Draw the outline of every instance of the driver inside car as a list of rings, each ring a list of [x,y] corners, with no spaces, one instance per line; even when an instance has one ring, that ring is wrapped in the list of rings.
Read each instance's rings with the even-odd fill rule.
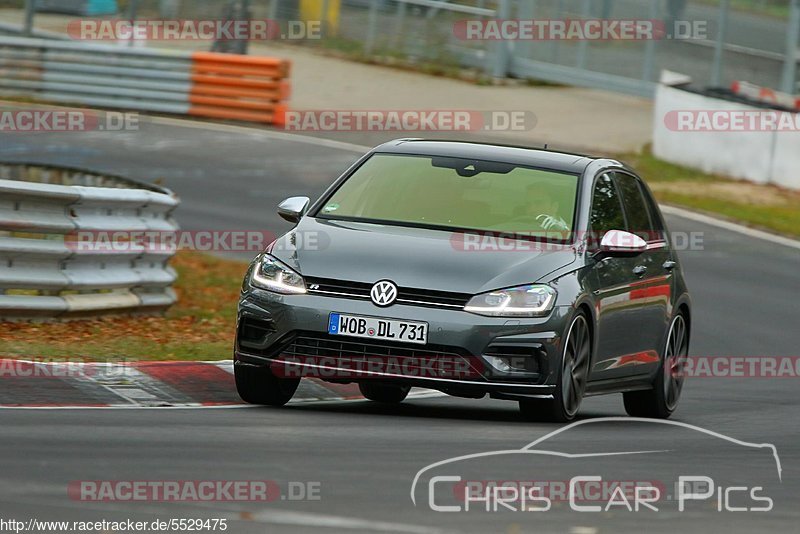
[[[528,222],[532,225],[529,231],[536,232],[555,232],[570,231],[570,226],[559,214],[559,203],[548,189],[540,184],[528,186],[526,193],[527,202],[523,208],[517,210],[522,212],[515,220]]]

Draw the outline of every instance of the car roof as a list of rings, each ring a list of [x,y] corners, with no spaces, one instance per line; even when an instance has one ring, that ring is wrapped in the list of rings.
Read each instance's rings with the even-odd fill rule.
[[[453,157],[501,162],[548,169],[571,173],[580,174],[596,159],[584,155],[514,146],[473,142],[417,139],[398,139],[379,145],[372,152]]]

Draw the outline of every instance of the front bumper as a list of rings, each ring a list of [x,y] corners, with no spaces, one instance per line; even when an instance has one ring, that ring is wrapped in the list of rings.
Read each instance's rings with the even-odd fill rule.
[[[404,384],[441,390],[452,395],[478,397],[488,394],[497,398],[520,398],[551,397],[555,388],[555,378],[562,352],[560,344],[563,332],[572,311],[570,307],[556,307],[547,318],[506,318],[484,317],[458,310],[397,304],[387,308],[376,307],[371,301],[316,295],[282,295],[251,287],[243,292],[239,306],[234,359],[237,365],[286,365],[287,361],[307,372],[306,376],[317,376],[329,381],[348,382],[381,379]],[[331,336],[327,334],[329,316],[332,312],[424,322],[429,324],[427,345],[414,346],[343,336]],[[460,358],[470,366],[470,373],[451,376],[441,373],[420,372],[420,368],[390,367],[354,366],[351,353],[359,352],[360,357],[369,357],[378,350],[384,359],[399,354],[404,358],[425,353],[425,359]],[[297,360],[298,346],[306,356],[310,343],[318,357]],[[500,370],[497,357],[512,363],[513,370]]]

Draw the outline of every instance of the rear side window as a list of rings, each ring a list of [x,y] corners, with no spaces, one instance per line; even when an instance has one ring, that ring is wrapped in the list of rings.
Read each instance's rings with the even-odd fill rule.
[[[640,183],[640,187],[645,198],[650,214],[651,221],[656,233],[654,239],[667,240],[666,229],[662,216],[659,210],[658,205],[655,199],[644,184]]]
[[[645,199],[641,185],[638,180],[628,174],[620,173],[615,174],[617,186],[619,187],[622,197],[628,224],[627,230],[640,236],[647,241],[653,241],[661,239],[660,233],[656,231],[652,216],[648,204]]]
[[[597,245],[608,231],[625,229],[625,220],[619,194],[616,186],[610,175],[604,174],[597,178],[594,189],[590,219],[590,242]]]

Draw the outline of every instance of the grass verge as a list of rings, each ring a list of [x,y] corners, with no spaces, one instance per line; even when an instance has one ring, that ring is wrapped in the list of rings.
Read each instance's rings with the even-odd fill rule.
[[[683,207],[728,219],[749,226],[794,237],[800,237],[800,192],[783,189],[772,185],[759,185],[708,174],[659,160],[646,150],[639,154],[625,154],[618,157],[638,171],[647,182],[660,202]]]

